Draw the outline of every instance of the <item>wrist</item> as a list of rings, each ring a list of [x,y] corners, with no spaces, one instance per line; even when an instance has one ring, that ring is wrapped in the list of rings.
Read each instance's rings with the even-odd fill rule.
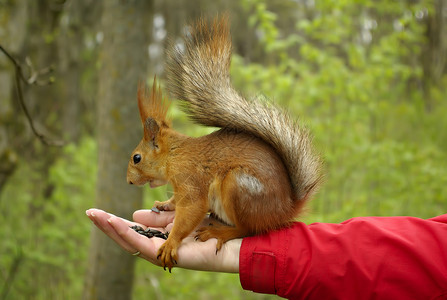
[[[240,250],[242,243],[242,239],[234,239],[226,242],[223,248],[219,251],[218,255],[222,255],[221,259],[215,261],[219,264],[216,267],[216,271],[230,273],[239,273],[239,258]]]

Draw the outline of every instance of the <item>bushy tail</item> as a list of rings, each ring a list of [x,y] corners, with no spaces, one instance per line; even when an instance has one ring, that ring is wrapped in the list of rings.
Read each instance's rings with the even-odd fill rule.
[[[229,71],[232,47],[228,24],[228,17],[217,18],[210,24],[201,19],[191,27],[190,35],[186,35],[184,47],[174,47],[168,54],[167,71],[168,89],[174,97],[183,101],[185,110],[193,120],[203,125],[240,130],[254,134],[273,146],[281,157],[288,171],[296,200],[303,201],[309,198],[316,190],[321,180],[321,162],[319,156],[315,154],[311,144],[311,138],[307,129],[301,126],[282,110],[270,104],[257,100],[249,101],[240,96],[231,86]]]

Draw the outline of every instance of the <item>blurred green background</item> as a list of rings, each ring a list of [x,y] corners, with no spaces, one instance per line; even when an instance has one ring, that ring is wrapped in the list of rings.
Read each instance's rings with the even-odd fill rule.
[[[286,108],[311,129],[318,149],[325,161],[325,183],[300,222],[339,222],[352,217],[406,215],[428,218],[447,212],[447,6],[446,0],[369,0],[315,1],[311,0],[169,1],[154,0],[143,14],[150,24],[148,45],[143,45],[147,58],[147,77],[149,83],[154,73],[163,80],[164,50],[169,43],[176,43],[190,21],[202,15],[211,16],[225,11],[230,13],[234,46],[234,53],[231,72],[234,85],[246,96],[266,98]],[[39,75],[55,84],[24,85],[24,98],[39,129],[50,137],[64,137],[64,147],[47,147],[34,137],[17,100],[12,63],[0,52],[0,299],[70,299],[89,298],[84,291],[89,262],[91,223],[85,216],[85,210],[96,205],[98,175],[98,139],[103,133],[98,127],[98,86],[102,76],[99,70],[104,67],[102,42],[107,30],[102,20],[113,10],[101,1],[40,0],[36,1],[0,0],[0,44],[25,65],[27,56],[36,69],[53,66],[54,72]],[[142,260],[137,260],[130,299],[251,299],[274,298],[241,290],[238,275],[198,272],[176,269],[170,274]],[[206,134],[211,130],[193,125],[174,104],[169,111],[179,132],[195,136]],[[152,190],[145,186],[143,207],[151,207],[154,201],[168,198],[169,186]],[[125,169],[129,156],[118,158],[123,167],[116,180],[125,182]],[[134,107],[137,82],[128,82],[134,92],[127,96]],[[135,114],[135,132],[140,135],[139,115]],[[120,1],[109,1],[114,3],[119,10]]]

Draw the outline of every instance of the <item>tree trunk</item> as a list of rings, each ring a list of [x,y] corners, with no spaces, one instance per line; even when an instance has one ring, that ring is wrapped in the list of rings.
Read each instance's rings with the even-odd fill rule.
[[[434,86],[439,86],[442,84],[440,80],[446,71],[447,65],[447,15],[446,17],[447,4],[447,0],[435,0],[433,10],[431,11],[426,19],[427,27],[426,35],[427,39],[427,43],[422,53],[422,65],[424,73],[423,80],[423,89],[425,97],[425,107],[428,112],[432,111],[434,105],[431,92]]]
[[[142,195],[141,190],[127,184],[126,179],[126,171],[131,152],[143,135],[137,109],[136,94],[138,80],[142,80],[146,78],[147,49],[153,12],[153,2],[132,0],[126,1],[104,1],[103,5],[102,27],[104,39],[100,53],[100,63],[101,67],[99,79],[98,112],[98,155],[99,159],[97,189],[96,207],[100,208],[126,218],[130,218],[133,211],[141,207]],[[111,240],[95,228],[91,235],[90,262],[85,284],[84,299],[130,299],[132,287],[135,257],[123,251]]]
[[[87,99],[94,98],[95,93],[91,93],[92,87],[96,92],[97,88],[97,76],[96,72],[91,72],[93,64],[97,59],[97,53],[96,40],[90,39],[90,46],[85,45],[87,38],[97,32],[100,22],[100,14],[102,10],[102,2],[95,0],[80,0],[76,1],[68,1],[64,6],[64,13],[59,26],[58,43],[59,56],[58,77],[56,81],[56,86],[60,89],[61,97],[60,101],[61,111],[59,121],[62,125],[64,137],[67,141],[74,142],[78,142],[82,135],[87,132],[92,132],[93,122],[87,121],[95,119],[95,106],[89,105]],[[88,80],[81,80],[86,74],[90,72],[95,76],[90,75]]]
[[[65,139],[71,142],[78,142],[80,137],[81,125],[81,78],[82,72],[81,67],[81,52],[83,48],[82,17],[82,7],[86,5],[86,1],[74,1],[67,3],[65,10],[66,11],[65,22],[61,22],[59,29],[61,33],[58,40],[60,63],[59,67],[61,80],[58,80],[57,83],[60,87],[62,96],[61,102],[63,102],[62,110],[60,116]]]

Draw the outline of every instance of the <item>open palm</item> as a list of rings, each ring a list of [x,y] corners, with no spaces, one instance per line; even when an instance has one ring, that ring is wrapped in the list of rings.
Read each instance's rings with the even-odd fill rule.
[[[133,218],[133,222],[113,215],[98,209],[90,209],[85,212],[96,226],[116,242],[120,246],[129,253],[133,253],[140,252],[139,257],[143,258],[156,265],[162,265],[157,258],[157,251],[166,240],[156,237],[148,238],[135,232],[130,226],[134,225],[138,225],[144,228],[149,227],[164,232],[169,232],[172,228],[175,217],[175,211],[163,211],[156,213],[150,210],[139,210],[134,213]],[[190,235],[183,240],[178,250],[178,267],[196,270],[238,273],[239,267],[239,250],[243,239],[231,240],[224,244],[221,250],[216,254],[216,249],[217,239],[211,239],[205,242],[196,241],[195,236],[196,234],[194,230]],[[207,217],[202,221],[201,227],[218,221]]]

